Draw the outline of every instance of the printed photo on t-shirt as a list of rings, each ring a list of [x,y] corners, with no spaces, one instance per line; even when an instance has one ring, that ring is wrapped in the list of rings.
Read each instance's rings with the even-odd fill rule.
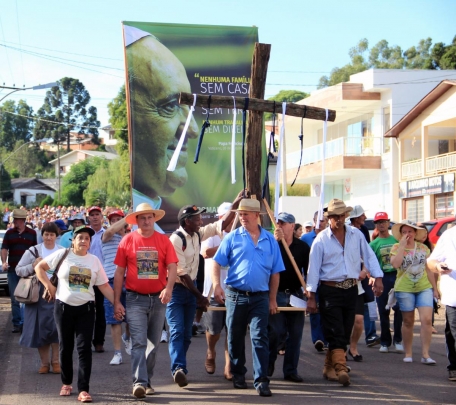
[[[88,292],[91,280],[91,270],[87,268],[83,268],[76,266],[71,266],[69,274],[69,286],[70,290],[78,292]]]
[[[391,249],[393,245],[389,245],[385,245],[381,247],[379,249],[381,257],[381,268],[384,270],[391,270],[394,268],[393,267],[390,263],[390,255]]]
[[[158,279],[158,252],[155,248],[145,247],[140,247],[136,253],[137,265],[137,269],[138,279]]]

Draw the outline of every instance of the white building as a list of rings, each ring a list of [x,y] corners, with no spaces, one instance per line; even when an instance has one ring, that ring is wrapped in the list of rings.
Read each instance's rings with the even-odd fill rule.
[[[99,129],[99,133],[98,135],[99,139],[101,139],[103,144],[107,146],[113,146],[117,144],[117,140],[114,136],[114,130],[113,130],[111,125],[107,125]]]
[[[351,76],[350,81],[313,92],[311,96],[299,102],[300,104],[336,110],[336,121],[328,124],[325,167],[325,203],[335,197],[344,200],[347,205],[362,205],[368,217],[373,217],[377,211],[386,211],[392,219],[398,219],[400,215],[398,185],[399,181],[399,170],[398,147],[394,139],[383,138],[383,135],[403,117],[411,108],[444,79],[456,79],[456,71],[371,69]],[[302,163],[297,182],[311,184],[312,196],[320,195],[322,164],[323,121],[304,119],[304,146]],[[285,166],[287,182],[291,183],[295,177],[300,157],[300,143],[298,137],[300,133],[301,119],[287,116],[285,120],[286,135],[285,142],[286,159]]]
[[[54,198],[55,192],[56,190],[52,187],[46,184],[42,180],[32,177],[34,178],[23,178],[11,179],[11,190],[13,193],[13,199],[15,204],[19,204],[25,206],[29,206],[32,204],[48,195]]]
[[[72,165],[86,159],[93,157],[100,157],[109,160],[115,159],[118,156],[112,153],[87,150],[74,150],[60,157],[49,162],[48,163],[55,166],[55,176],[58,178],[59,175],[64,176],[69,172]]]

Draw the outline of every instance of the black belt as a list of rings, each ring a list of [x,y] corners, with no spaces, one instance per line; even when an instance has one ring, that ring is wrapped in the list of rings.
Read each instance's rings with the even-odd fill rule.
[[[283,290],[278,290],[278,292],[289,294],[296,294],[296,295],[304,293],[301,291],[303,290],[289,289],[281,289]]]
[[[226,286],[227,289],[233,292],[235,292],[242,295],[251,296],[263,294],[268,293],[268,291],[258,291],[254,292],[248,291],[243,291],[230,286]]]
[[[139,293],[139,292],[127,289],[126,290],[126,291],[132,293],[137,294],[142,296],[146,296],[150,297],[157,296],[162,292],[160,291],[155,293],[151,293],[147,294]]]

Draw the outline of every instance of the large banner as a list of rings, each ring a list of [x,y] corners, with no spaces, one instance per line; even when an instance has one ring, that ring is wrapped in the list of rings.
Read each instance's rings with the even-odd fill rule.
[[[248,97],[250,82],[251,64],[254,46],[258,39],[257,27],[204,26],[134,22],[123,22],[127,80],[126,85],[129,122],[131,169],[134,209],[141,201],[166,211],[166,215],[158,224],[166,233],[177,229],[177,213],[181,207],[188,204],[206,208],[208,213],[202,215],[205,224],[214,218],[218,207],[223,201],[232,201],[243,186],[241,158],[242,138],[242,113],[238,111],[236,122],[236,183],[232,185],[230,160],[233,117],[233,109],[211,108],[196,108],[187,131],[187,135],[174,171],[167,170],[187,119],[190,107],[178,103],[179,93],[184,92],[208,95],[218,95]],[[199,134],[208,112],[211,125],[206,129],[198,163],[193,163]]]

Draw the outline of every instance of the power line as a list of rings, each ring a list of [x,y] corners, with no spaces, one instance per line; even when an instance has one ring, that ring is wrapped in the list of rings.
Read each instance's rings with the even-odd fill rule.
[[[8,65],[10,72],[11,77],[13,81],[14,82],[15,82],[14,77],[12,70],[10,61],[8,51],[6,48],[5,51],[7,59]],[[2,21],[1,20],[1,15],[0,18],[0,26],[2,34],[3,40],[5,40],[5,38]]]
[[[19,41],[19,45],[21,49],[22,48],[21,43],[20,26],[19,22],[18,7],[17,0],[16,1],[15,3],[16,7],[16,11],[17,27]],[[22,51],[20,54],[22,73],[22,83],[25,83],[24,64],[23,65]]]

